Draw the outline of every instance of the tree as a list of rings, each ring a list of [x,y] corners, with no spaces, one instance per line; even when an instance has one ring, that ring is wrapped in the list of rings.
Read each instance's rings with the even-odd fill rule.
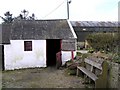
[[[12,14],[8,11],[4,14],[5,18],[1,16],[0,16],[5,23],[11,23],[14,19],[13,17],[12,19]]]
[[[22,15],[24,20],[26,20],[29,13],[28,11],[24,9],[25,10],[21,11],[23,14],[24,15],[20,14]]]
[[[28,16],[29,13],[30,12],[24,9],[25,10],[21,11],[21,15],[20,13],[18,17],[16,17],[16,19],[27,20],[35,20],[35,14],[33,12],[32,16]]]
[[[35,20],[35,14],[33,13],[32,12],[32,16],[29,16],[29,20]]]
[[[19,16],[13,18],[11,13],[9,12],[11,11],[7,11],[4,15],[5,17],[0,16],[1,19],[2,17],[2,20],[6,23],[10,23],[14,20],[35,20],[35,14],[33,12],[31,16],[28,16],[29,13],[30,12],[24,9],[25,10],[21,11],[21,14],[20,12]]]

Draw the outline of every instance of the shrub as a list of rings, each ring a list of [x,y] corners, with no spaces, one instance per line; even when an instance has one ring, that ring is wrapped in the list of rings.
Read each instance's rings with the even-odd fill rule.
[[[113,33],[95,33],[88,35],[86,39],[91,47],[96,51],[103,51],[108,52],[115,51],[117,46],[118,36],[117,34]]]
[[[81,56],[82,54],[83,53],[77,52],[77,56]]]

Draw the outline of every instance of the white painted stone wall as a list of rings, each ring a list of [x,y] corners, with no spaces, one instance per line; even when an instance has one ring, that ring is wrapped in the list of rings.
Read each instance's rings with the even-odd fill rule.
[[[24,41],[22,40],[11,40],[10,42],[12,43],[9,45],[5,45],[4,47],[5,63],[5,70],[12,70],[21,68],[36,67],[46,67],[46,40],[24,40],[27,41],[32,41],[32,51],[24,51]]]
[[[64,63],[72,59],[72,55],[71,51],[62,51],[62,65],[66,64]],[[76,51],[73,51],[74,55],[75,58],[76,55]]]
[[[5,70],[11,70],[23,68],[39,67],[44,67],[48,66],[46,64],[46,40],[11,40],[10,42],[12,43],[9,45],[5,45],[4,47],[4,51]],[[70,61],[68,60],[72,59],[72,55],[71,51],[62,51],[62,65],[64,65],[66,61]],[[32,51],[24,51],[24,41],[32,41]],[[74,58],[76,55],[76,51],[74,51]]]

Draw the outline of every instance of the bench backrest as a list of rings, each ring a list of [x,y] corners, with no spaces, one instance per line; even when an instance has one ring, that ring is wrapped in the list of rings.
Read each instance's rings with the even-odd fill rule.
[[[102,65],[104,60],[96,58],[92,58],[92,59],[85,58],[85,61],[84,59],[86,69],[87,69],[92,72],[96,74],[97,76],[101,74],[102,72]]]
[[[99,62],[100,61],[97,62],[93,60],[87,59],[86,57],[85,62],[86,63],[99,69],[102,70],[102,65],[103,61]]]

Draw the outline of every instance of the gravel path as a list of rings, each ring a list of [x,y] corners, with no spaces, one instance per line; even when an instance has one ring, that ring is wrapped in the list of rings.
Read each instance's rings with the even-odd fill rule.
[[[18,70],[10,71],[3,71],[2,76],[2,80],[3,78],[2,82],[3,88],[83,88],[86,87],[82,84],[83,80],[82,78],[76,76],[72,76],[68,75],[65,71],[67,70],[65,69],[63,69],[59,70],[54,68],[56,67],[49,67],[45,68],[41,68],[27,69]]]

